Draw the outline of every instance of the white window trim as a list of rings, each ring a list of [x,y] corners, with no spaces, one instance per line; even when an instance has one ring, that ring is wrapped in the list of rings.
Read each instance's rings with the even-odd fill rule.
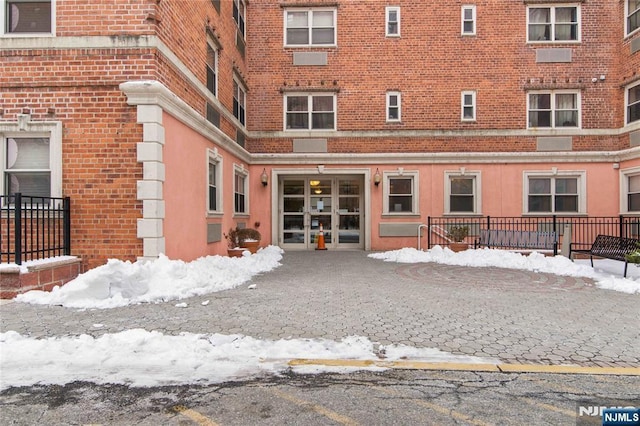
[[[283,97],[283,127],[284,131],[289,132],[329,132],[337,130],[337,97],[335,92],[287,92]],[[321,129],[315,129],[311,128],[312,122],[311,114],[314,112],[310,109],[306,112],[309,114],[309,128],[305,129],[287,129],[287,96],[307,96],[308,100],[308,108],[313,103],[309,100],[314,96],[326,96],[330,95],[333,96],[333,104],[334,124],[333,128]]]
[[[462,5],[461,10],[461,36],[475,36],[477,31],[476,7],[475,5]],[[465,32],[464,24],[468,21],[465,19],[465,10],[471,10],[472,12],[473,32]]]
[[[385,9],[385,37],[401,37],[401,23],[400,6],[387,6]],[[389,22],[390,12],[394,11],[396,12],[397,20],[397,33],[389,33]]]
[[[640,211],[630,211],[628,208],[628,190],[629,192],[628,178],[634,176],[640,175],[640,166],[636,167],[620,170],[620,214],[637,213]]]
[[[402,99],[401,92],[397,91],[390,91],[386,93],[386,121],[389,122],[396,123],[402,121]],[[390,116],[389,112],[391,107],[390,100],[392,96],[397,96],[397,101],[398,117],[397,119],[393,119],[388,116]]]
[[[224,188],[223,181],[223,157],[218,153],[217,149],[207,149],[206,176],[206,209],[208,214],[220,214],[224,212],[223,203],[224,198],[222,193]],[[216,163],[216,194],[217,198],[216,202],[217,210],[209,210],[210,201],[209,194],[209,163]]]
[[[526,92],[526,121],[527,129],[557,129],[561,130],[565,129],[569,129],[573,130],[581,128],[582,121],[581,100],[581,90],[564,90],[560,89],[558,90],[535,90]],[[551,117],[552,125],[548,127],[540,127],[530,126],[529,120],[530,106],[530,101],[529,96],[532,94],[551,94]],[[561,95],[564,94],[576,94],[577,112],[577,122],[576,126],[565,127],[561,126],[556,126],[555,119],[555,114],[557,110],[555,101],[556,95]]]
[[[238,22],[236,22],[234,18],[233,21],[239,34],[241,34],[243,40],[247,39],[246,38],[247,24],[247,16],[246,1],[244,0],[231,0],[238,5],[239,15],[243,17],[244,19],[243,21],[244,27],[241,32]],[[242,13],[239,13],[241,9]]]
[[[50,150],[50,160],[51,197],[58,198],[62,197],[62,122],[30,122],[27,115],[19,115],[19,122],[0,122],[0,143],[2,143],[0,150],[0,193],[5,196],[5,180],[4,182],[6,159],[6,139],[14,137],[38,137],[49,138]],[[25,117],[23,122],[20,121],[20,117]]]
[[[640,27],[637,28],[632,31],[630,31],[628,23],[628,19],[630,15],[629,4],[629,0],[624,0],[624,17],[625,33],[625,37],[628,37],[634,34],[639,31],[640,31]]]
[[[629,126],[634,125],[640,123],[640,119],[632,122],[629,122],[629,115],[628,111],[630,99],[629,101],[629,91],[633,88],[640,85],[640,80],[635,82],[625,87],[624,92],[624,125]]]
[[[527,43],[544,44],[570,44],[581,43],[582,24],[581,21],[581,5],[577,3],[546,3],[542,4],[528,6],[526,12],[526,33]],[[529,10],[532,9],[549,8],[554,9],[564,7],[575,7],[577,15],[577,36],[576,40],[553,40],[553,36],[551,40],[529,40],[529,25],[530,24],[529,17]],[[555,35],[555,28],[556,24],[555,19],[551,22],[553,34]],[[555,18],[555,12],[551,15]]]
[[[234,164],[233,185],[233,206],[234,216],[249,216],[249,173],[247,169],[242,165],[238,164]],[[237,212],[235,208],[235,195],[237,191],[236,185],[236,181],[235,176],[238,174],[244,176],[244,192],[245,200],[244,204],[245,212]]]
[[[50,0],[51,4],[51,33],[43,33],[39,32],[33,33],[13,33],[6,31],[7,20],[6,13],[7,4],[7,0],[0,0],[0,36],[5,37],[18,37],[22,38],[27,37],[55,37],[56,33],[56,0]],[[33,1],[44,1],[42,0],[30,0]],[[25,1],[31,1],[29,0],[22,0]]]
[[[283,19],[284,20],[283,25],[284,30],[283,33],[283,46],[289,48],[312,48],[335,47],[337,46],[337,37],[338,33],[337,28],[337,9],[334,7],[311,7],[307,8],[289,8],[284,10]],[[312,44],[312,36],[311,32],[313,27],[309,26],[309,44],[287,44],[287,14],[292,11],[299,12],[310,12],[312,13],[316,11],[332,11],[333,15],[334,43],[326,44]]]
[[[383,171],[383,216],[413,216],[420,215],[419,208],[419,172],[416,171],[393,170],[395,171]],[[390,187],[389,180],[393,178],[412,178],[413,187],[412,190],[412,212],[400,212],[390,211],[389,200],[389,189]]]
[[[460,170],[452,171],[445,171],[444,188],[444,213],[447,215],[458,215],[462,216],[475,215],[482,215],[482,199],[481,194],[482,192],[481,171],[467,171],[462,168]],[[473,192],[474,202],[473,212],[452,212],[450,203],[451,189],[451,178],[458,178],[456,177],[469,178],[473,178],[474,180]]]
[[[208,48],[212,49],[214,53],[214,70],[213,68],[215,79],[214,85],[215,89],[215,93],[209,92],[213,94],[214,97],[218,97],[219,86],[218,75],[219,70],[218,66],[219,60],[219,50],[217,44],[209,38],[207,40]],[[209,65],[207,62],[206,66],[208,67]],[[245,116],[246,119],[246,113]],[[208,92],[208,87],[207,90]]]
[[[461,117],[461,121],[466,122],[476,122],[476,106],[477,92],[474,90],[461,91],[461,111],[460,109]],[[465,118],[464,110],[467,105],[465,105],[465,96],[470,95],[472,96],[472,102],[471,106],[473,111],[473,115],[472,118]]]
[[[587,173],[583,170],[557,170],[555,167],[550,170],[544,171],[523,171],[523,216],[544,216],[549,215],[566,216],[587,214],[587,184],[586,179]],[[528,200],[529,192],[529,178],[573,178],[578,178],[577,186],[578,196],[578,212],[529,212]]]
[[[239,90],[243,91],[243,100],[244,120],[244,124],[239,117],[235,117],[232,110],[232,114],[237,122],[242,128],[246,128],[247,120],[248,122],[247,111],[247,90],[243,83],[234,74],[233,80],[237,85]],[[232,101],[236,96],[235,90],[232,96]]]

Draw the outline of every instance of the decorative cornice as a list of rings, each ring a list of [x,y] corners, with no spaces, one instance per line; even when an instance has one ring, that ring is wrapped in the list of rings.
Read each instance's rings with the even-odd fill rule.
[[[174,117],[205,137],[220,145],[244,161],[250,162],[250,154],[233,140],[218,128],[209,122],[180,98],[159,82],[154,80],[147,80],[145,81],[131,81],[120,84],[120,89],[127,97],[127,103],[130,105],[158,105],[166,112]]]

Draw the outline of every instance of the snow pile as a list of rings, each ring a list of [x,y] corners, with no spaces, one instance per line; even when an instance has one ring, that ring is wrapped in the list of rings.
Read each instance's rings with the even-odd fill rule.
[[[274,246],[269,246],[252,255],[247,251],[243,257],[207,256],[188,263],[178,260],[171,260],[165,256],[160,256],[156,261],[128,262],[110,259],[107,264],[90,270],[63,286],[54,288],[52,292],[32,291],[17,296],[15,300],[34,304],[59,305],[71,308],[111,308],[141,303],[150,303],[177,300],[233,288],[250,280],[254,275],[269,271],[279,266],[283,250]]]
[[[241,335],[204,334],[182,333],[177,336],[165,335],[159,332],[134,329],[112,334],[106,334],[96,338],[86,335],[74,337],[54,337],[43,339],[32,339],[11,331],[0,334],[1,369],[0,390],[21,386],[63,384],[75,381],[87,381],[99,384],[112,383],[141,387],[187,384],[208,384],[241,379],[248,379],[268,374],[279,374],[289,369],[288,360],[299,358],[361,360],[377,360],[373,343],[364,337],[347,337],[338,342],[322,339],[260,340]],[[391,345],[379,348],[386,353],[385,361],[408,359],[433,362],[497,363],[497,360],[468,356],[459,356],[433,349]],[[354,367],[307,366],[293,367],[296,372],[307,373],[325,371],[352,371]],[[367,369],[381,370],[374,366]]]
[[[623,262],[608,260],[595,260],[593,269],[588,260],[581,260],[573,262],[566,257],[560,255],[552,257],[536,252],[526,255],[514,252],[486,248],[480,249],[470,249],[456,253],[447,248],[436,246],[426,252],[411,248],[406,248],[386,252],[369,254],[371,258],[393,262],[406,263],[432,262],[451,265],[473,267],[498,267],[548,273],[564,276],[586,277],[593,279],[598,287],[632,294],[640,292],[640,269],[631,263],[628,268],[628,278],[621,278],[624,268]]]

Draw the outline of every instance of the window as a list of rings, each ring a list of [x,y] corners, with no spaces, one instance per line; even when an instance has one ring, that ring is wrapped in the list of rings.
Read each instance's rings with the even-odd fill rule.
[[[463,5],[461,11],[461,35],[476,35],[476,7],[473,5]]]
[[[635,85],[629,88],[626,93],[626,123],[629,124],[640,120],[640,82]]]
[[[246,90],[235,78],[233,81],[233,115],[244,127],[246,124],[245,110],[246,106]]]
[[[385,193],[383,210],[385,214],[418,214],[418,172],[402,172],[402,173],[396,172],[392,173],[388,172],[384,172],[385,182]]]
[[[221,0],[211,0],[212,3],[217,12],[220,13],[220,6]]]
[[[528,41],[533,42],[553,42],[576,41],[580,41],[579,26],[579,20],[580,10],[578,6],[554,6],[546,7],[530,6],[528,9]]]
[[[401,121],[401,92],[388,92],[386,96],[387,112],[387,122],[397,122]]]
[[[27,137],[10,137],[5,139],[4,150],[5,154],[4,175],[4,186],[3,190],[5,195],[12,195],[16,193],[37,197],[51,197],[51,167],[49,138]]]
[[[626,0],[625,4],[626,16],[626,34],[628,35],[640,28],[640,0]]]
[[[285,130],[335,130],[335,122],[336,98],[334,94],[287,94],[284,101],[286,107],[285,118]]]
[[[53,34],[53,25],[52,16],[55,16],[53,12],[53,0],[38,1],[30,0],[5,0],[0,2],[2,5],[2,10],[4,29],[4,34]]]
[[[386,33],[385,33],[387,37],[400,37],[400,7],[386,7]]]
[[[243,39],[245,36],[245,27],[246,7],[245,0],[233,0],[233,18],[238,28],[239,32]]]
[[[478,190],[480,183],[480,176],[479,172],[466,172],[462,173],[457,171],[455,172],[445,172],[445,213],[459,214],[479,214],[481,202]]]
[[[213,95],[217,97],[218,75],[218,54],[217,50],[209,44],[207,44],[206,72],[207,83],[206,84],[207,88]]]
[[[246,185],[247,181],[247,176],[245,171],[241,168],[236,168],[234,174],[234,212],[236,213],[243,214],[247,213],[247,189]]]
[[[461,121],[476,121],[476,91],[463,91],[461,94]]]
[[[208,157],[207,200],[207,208],[209,212],[221,212],[222,210],[221,202],[222,198],[220,193],[222,189],[222,159],[216,151],[208,150]]]
[[[632,211],[636,212],[640,211],[640,175],[625,176],[628,179],[627,184],[628,191],[627,192],[627,211]]]
[[[540,213],[585,213],[585,177],[583,172],[556,172],[551,174],[535,173],[525,173],[526,212],[535,214]]]
[[[285,11],[285,45],[290,46],[334,46],[336,43],[336,9],[296,9]]]
[[[528,94],[528,128],[559,128],[570,127],[574,128],[579,127],[579,92],[550,91],[552,92],[532,92]]]

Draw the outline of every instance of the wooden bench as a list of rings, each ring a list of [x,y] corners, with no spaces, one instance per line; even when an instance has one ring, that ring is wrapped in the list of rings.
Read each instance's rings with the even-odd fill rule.
[[[514,249],[519,251],[530,250],[552,250],[554,255],[557,255],[557,238],[555,232],[515,231],[517,230],[497,230],[491,229],[489,230],[481,230],[478,238],[474,244],[475,249],[481,246],[492,248],[501,248]]]
[[[572,261],[574,253],[586,254],[590,256],[591,265],[593,268],[593,256],[626,262],[625,263],[624,278],[627,274],[628,261],[626,258],[627,255],[637,249],[640,242],[638,239],[627,238],[605,235],[597,235],[595,240],[588,249],[575,249],[574,246],[585,246],[585,243],[570,243],[569,257]]]

